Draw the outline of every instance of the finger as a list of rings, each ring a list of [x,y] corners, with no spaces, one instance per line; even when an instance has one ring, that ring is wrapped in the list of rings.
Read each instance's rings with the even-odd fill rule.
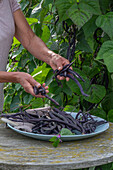
[[[62,65],[61,67],[60,65],[58,68],[59,71],[63,69]]]
[[[67,62],[68,60],[58,55],[57,55],[52,59],[51,63],[51,67],[55,70],[55,69],[62,70],[64,65],[68,63]]]
[[[72,67],[69,68],[72,69]]]
[[[28,81],[33,87],[36,86],[38,88],[42,85],[38,82],[31,76],[28,80]]]
[[[47,85],[46,87],[44,82],[42,85],[44,88],[47,87]]]
[[[59,61],[55,64],[57,64],[57,68],[58,70],[62,70],[63,69],[63,65],[64,67],[67,63],[66,62],[59,59]]]
[[[64,77],[59,75],[56,77],[60,80],[64,80],[66,78]]]
[[[70,78],[66,77],[66,81],[69,81],[69,79]]]
[[[46,89],[46,93],[49,93],[48,89],[47,91]]]
[[[45,90],[48,90],[48,86],[47,87],[46,85]]]
[[[36,96],[34,92],[33,87],[30,83],[26,81],[23,87],[24,87],[24,90],[28,93],[29,93],[34,96]]]
[[[45,83],[43,83],[42,86],[45,87]]]
[[[42,85],[47,91],[48,88],[49,87],[44,85],[46,84],[44,82]]]

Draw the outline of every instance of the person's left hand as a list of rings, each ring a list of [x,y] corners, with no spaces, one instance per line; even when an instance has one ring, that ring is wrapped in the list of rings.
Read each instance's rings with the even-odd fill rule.
[[[52,52],[51,54],[52,56],[50,61],[50,65],[53,69],[54,70],[59,69],[57,70],[62,70],[63,66],[67,65],[68,63],[69,65],[69,61],[63,57],[58,54]],[[65,78],[63,77],[57,76],[59,80],[64,80]],[[69,81],[69,79],[67,76],[66,79],[66,81]]]

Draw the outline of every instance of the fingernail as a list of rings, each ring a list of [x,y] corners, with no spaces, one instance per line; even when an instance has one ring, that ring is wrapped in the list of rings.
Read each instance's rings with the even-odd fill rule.
[[[35,85],[39,88],[41,85],[39,84]]]

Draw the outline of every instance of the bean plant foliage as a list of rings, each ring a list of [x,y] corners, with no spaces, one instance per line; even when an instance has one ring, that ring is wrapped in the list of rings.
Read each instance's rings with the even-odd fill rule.
[[[74,64],[72,66],[74,71],[75,71],[86,81],[79,80],[79,81],[83,88],[84,92],[88,94],[88,97],[82,95],[78,86],[72,80],[66,81],[67,80],[60,81],[61,85],[59,85],[53,78],[53,71],[50,66],[43,62],[38,60],[33,56],[14,38],[12,46],[9,54],[9,58],[7,66],[7,71],[10,72],[18,71],[22,72],[26,72],[32,75],[36,81],[37,81],[41,84],[45,82],[49,87],[49,95],[57,101],[63,107],[65,111],[73,111],[78,112],[80,109],[84,111],[89,111],[91,114],[99,116],[110,121],[113,121],[112,115],[113,115],[113,44],[113,0],[44,0],[22,0],[19,1],[22,10],[30,26],[37,36],[41,38],[46,44],[48,48],[66,58],[71,62],[75,60]],[[46,106],[53,105],[48,99],[35,98],[29,94],[25,92],[21,85],[12,83],[6,83],[4,87],[5,100],[4,105],[4,112],[16,112],[21,105],[24,108],[33,108],[42,107]]]

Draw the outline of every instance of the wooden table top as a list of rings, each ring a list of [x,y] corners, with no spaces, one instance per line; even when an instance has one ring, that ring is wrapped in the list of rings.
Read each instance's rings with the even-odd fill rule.
[[[50,142],[37,140],[17,133],[10,129],[11,128],[6,128],[6,127],[5,123],[0,122],[0,169],[17,170],[15,169],[21,170],[25,169],[26,170],[32,169],[33,170],[43,169],[46,170],[67,169],[76,169],[89,167],[96,166],[113,162],[113,125],[111,122],[109,129],[101,134],[91,138],[80,140],[68,142],[64,142],[60,143],[58,147],[54,148]]]

